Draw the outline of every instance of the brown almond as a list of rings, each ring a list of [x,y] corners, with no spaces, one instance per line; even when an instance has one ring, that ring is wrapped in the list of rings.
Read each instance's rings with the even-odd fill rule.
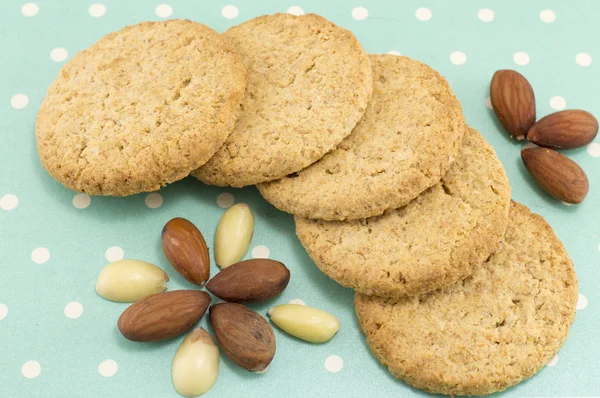
[[[584,171],[573,161],[567,157],[553,150],[540,147],[522,149],[521,156],[526,167],[532,176],[544,190],[554,197],[564,202],[575,204],[582,202],[589,190],[589,184],[588,179]]]
[[[174,337],[191,328],[204,314],[210,303],[211,299],[206,292],[194,290],[178,290],[155,294],[138,301],[126,309],[119,318],[118,327],[123,336],[132,341],[149,342],[164,340]]]
[[[518,140],[524,139],[531,126],[535,123],[536,117],[535,97],[532,87],[524,76],[513,70],[497,70],[493,76],[490,89],[490,97],[495,114],[502,125],[510,135]]]
[[[222,300],[231,302],[242,303],[248,303],[264,301],[274,297],[282,292],[288,284],[290,279],[290,273],[283,263],[269,259],[252,259],[236,263],[223,269],[210,280],[206,286],[209,291]]]
[[[251,372],[259,372],[265,370],[273,359],[276,350],[275,335],[270,325],[262,316],[240,304],[234,303],[220,303],[210,306],[210,319],[215,336],[222,350],[234,363]]]
[[[188,281],[199,286],[203,286],[210,277],[210,259],[206,242],[202,234],[196,226],[188,220],[184,218],[174,218],[166,223],[162,231],[162,247],[165,255],[175,270],[180,274]]]
[[[550,114],[541,119],[530,128],[526,138],[537,145],[554,149],[569,149],[578,148],[586,145],[592,141],[597,135],[599,126],[596,118],[588,112],[581,110],[565,110]]]

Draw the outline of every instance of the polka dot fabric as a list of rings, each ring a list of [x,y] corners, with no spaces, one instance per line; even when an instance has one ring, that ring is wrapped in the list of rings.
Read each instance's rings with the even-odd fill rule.
[[[208,2],[185,0],[90,0],[36,1],[0,0],[0,41],[3,55],[0,64],[0,251],[2,258],[0,285],[0,339],[3,349],[0,365],[0,397],[47,397],[80,396],[84,390],[89,397],[177,397],[170,379],[171,360],[184,335],[162,344],[136,344],[125,339],[116,331],[116,319],[127,306],[102,299],[93,291],[97,275],[107,263],[121,259],[139,259],[159,265],[169,275],[168,290],[187,289],[192,287],[173,270],[160,249],[160,233],[165,222],[176,216],[188,218],[201,229],[213,255],[215,229],[221,215],[235,203],[249,203],[257,220],[253,238],[245,258],[268,258],[284,262],[291,272],[291,282],[280,297],[251,307],[264,316],[272,305],[289,303],[314,305],[339,317],[342,327],[335,337],[324,345],[311,345],[290,337],[275,327],[277,354],[266,375],[254,378],[222,359],[218,381],[207,397],[236,396],[286,397],[373,396],[419,397],[423,394],[392,378],[371,355],[357,326],[353,308],[353,291],[342,288],[318,271],[295,237],[293,218],[268,205],[253,187],[232,189],[204,186],[194,179],[186,179],[156,192],[122,198],[94,197],[70,191],[53,181],[40,165],[35,152],[34,121],[45,92],[63,65],[79,52],[109,32],[140,21],[190,18],[221,31],[261,14],[281,12],[297,15],[317,13],[354,32],[368,53],[402,54],[426,62],[446,77],[463,106],[467,121],[493,145],[506,169],[513,188],[513,197],[547,218],[573,258],[580,282],[576,319],[569,338],[557,356],[534,378],[507,391],[501,397],[598,396],[597,363],[600,353],[600,288],[600,136],[586,147],[568,153],[589,175],[591,190],[581,205],[567,206],[544,195],[522,167],[518,153],[524,144],[509,139],[496,121],[489,100],[489,82],[495,69],[516,69],[530,80],[535,90],[538,118],[561,109],[585,109],[600,118],[600,75],[598,42],[600,3],[535,0],[508,2],[389,1],[385,0],[343,1],[216,0]],[[212,260],[211,275],[219,271]],[[206,317],[198,325],[208,328]]]

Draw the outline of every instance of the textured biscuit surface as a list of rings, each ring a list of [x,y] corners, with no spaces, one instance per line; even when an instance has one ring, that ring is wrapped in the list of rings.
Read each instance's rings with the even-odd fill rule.
[[[457,159],[439,183],[428,189],[407,205],[373,218],[349,221],[324,221],[295,217],[297,235],[310,256],[321,270],[339,283],[363,293],[389,297],[421,294],[449,285],[471,274],[475,268],[480,266],[496,248],[501,237],[506,229],[511,191],[504,169],[491,147],[476,130],[468,128]]]
[[[242,56],[249,75],[247,93],[235,129],[226,142],[206,165],[192,174],[208,184],[240,187],[280,178],[306,167],[336,147],[352,130],[364,113],[372,92],[371,66],[368,57],[352,33],[316,15],[295,16],[287,14],[274,14],[260,17],[231,28],[223,34],[234,43],[237,52]]]
[[[414,386],[430,392],[452,395],[482,395],[503,390],[533,375],[552,359],[564,342],[575,315],[578,292],[576,276],[571,261],[562,244],[543,218],[530,212],[525,206],[513,202],[507,231],[499,250],[471,276],[447,288],[417,297],[406,298],[396,302],[376,297],[359,294],[355,295],[355,307],[360,326],[374,355],[394,375]]]
[[[155,189],[182,178],[207,161],[223,143],[232,130],[246,86],[246,71],[240,58],[225,39],[209,27],[191,21],[173,20],[164,22],[148,22],[130,26],[108,35],[87,49],[79,53],[63,67],[55,82],[50,87],[37,117],[37,134],[38,152],[42,163],[54,178],[71,189],[89,194],[122,196]]]
[[[373,96],[363,117],[351,134],[336,149],[305,169],[279,180],[265,183],[258,186],[263,197],[281,210],[307,218],[331,220],[359,219],[380,215],[385,211],[403,206],[424,190],[438,182],[448,169],[459,151],[465,127],[461,107],[445,79],[427,65],[409,58],[390,55],[371,55],[373,82]]]

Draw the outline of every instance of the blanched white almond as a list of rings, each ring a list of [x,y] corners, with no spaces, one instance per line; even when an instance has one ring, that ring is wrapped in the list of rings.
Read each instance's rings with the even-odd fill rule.
[[[273,322],[280,328],[289,334],[303,340],[314,343],[322,343],[331,339],[340,328],[340,322],[336,317],[324,311],[303,305],[295,304],[283,304],[271,308],[268,312]]]
[[[153,264],[144,261],[136,260],[119,260],[109,264],[103,268],[98,277],[96,284],[96,292],[101,296],[109,300],[117,302],[134,302],[153,294],[165,291],[167,288],[165,284],[169,279],[165,272],[160,268]]]
[[[247,251],[253,234],[254,226],[254,216],[249,206],[244,203],[238,203],[228,209],[221,218],[217,227],[215,238],[215,261],[222,269],[240,261]]]
[[[202,328],[198,328],[191,331],[181,344],[175,355],[172,365],[172,380],[176,391],[181,395],[185,397],[195,397],[203,394],[209,391],[215,383],[218,376],[220,356],[218,348],[206,330]]]

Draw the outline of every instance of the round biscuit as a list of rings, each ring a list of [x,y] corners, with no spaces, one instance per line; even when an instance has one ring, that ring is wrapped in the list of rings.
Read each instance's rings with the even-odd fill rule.
[[[509,224],[500,249],[469,277],[454,285],[425,295],[395,301],[359,294],[355,295],[355,307],[360,326],[374,355],[395,376],[416,387],[435,394],[460,395],[484,395],[503,390],[535,374],[555,356],[565,340],[575,316],[578,293],[578,285],[572,262],[559,239],[541,216],[533,214],[524,206],[513,202],[510,212]]]

